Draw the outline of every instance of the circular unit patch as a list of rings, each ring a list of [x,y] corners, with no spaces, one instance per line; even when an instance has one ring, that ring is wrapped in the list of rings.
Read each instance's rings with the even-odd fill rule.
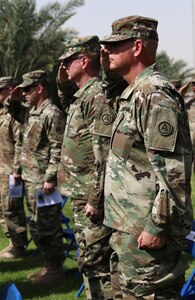
[[[108,114],[103,114],[101,118],[103,123],[106,125],[110,124],[112,121],[112,115]]]
[[[158,129],[159,133],[163,136],[167,136],[171,134],[173,130],[173,126],[168,122],[166,121],[161,122],[158,126]]]

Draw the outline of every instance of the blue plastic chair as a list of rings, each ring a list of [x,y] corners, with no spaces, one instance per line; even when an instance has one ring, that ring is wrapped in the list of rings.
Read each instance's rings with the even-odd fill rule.
[[[68,242],[67,248],[65,252],[66,258],[70,258],[76,261],[77,259],[77,246],[75,238],[74,230],[71,228],[67,228],[63,229],[63,236]],[[75,254],[75,255],[70,254],[70,251],[74,249],[76,251]]]
[[[76,294],[75,298],[79,298],[81,294],[84,289],[85,285],[84,287],[84,282],[83,282],[80,287],[77,293]]]
[[[14,283],[12,283],[5,285],[0,291],[0,300],[22,300],[22,297],[19,291]]]
[[[65,225],[65,228],[63,228],[63,236],[66,240],[68,243],[67,248],[65,253],[66,257],[70,258],[74,260],[77,260],[76,255],[74,256],[70,254],[70,252],[72,249],[76,249],[77,251],[77,246],[75,238],[74,229],[72,228],[70,228],[69,221],[70,223],[70,219],[62,212],[61,213],[61,217],[62,225]],[[62,210],[64,206],[67,202],[68,198],[69,197],[61,195],[62,199]]]
[[[66,228],[69,229],[70,229],[70,228],[69,224],[70,220],[66,215],[65,216],[62,210],[61,213],[61,220],[62,224],[65,224]],[[67,203],[68,197],[66,196],[61,195],[62,199],[62,203],[61,206],[63,210],[65,204]]]
[[[65,215],[64,215],[62,211],[61,216],[62,224],[65,224],[66,228],[63,228],[63,236],[68,242],[67,248],[65,252],[66,259],[67,258],[69,258],[74,260],[77,261],[78,253],[78,249],[75,237],[74,229],[72,228],[70,228],[69,221],[70,221],[68,217]],[[84,283],[82,283],[75,297],[77,298],[80,297],[81,294],[84,288]],[[66,196],[61,195],[62,197],[62,209],[67,202],[68,198],[67,196]],[[75,251],[75,255],[70,254],[70,251],[74,249]],[[80,274],[79,270],[78,273]]]
[[[184,285],[181,291],[181,295],[182,299],[188,300],[192,300],[195,299],[195,284],[194,280],[195,274],[195,267],[187,281]],[[187,247],[186,252],[190,254],[194,259],[195,257],[195,220],[193,220],[192,225],[192,229],[189,235],[186,237],[187,241]]]

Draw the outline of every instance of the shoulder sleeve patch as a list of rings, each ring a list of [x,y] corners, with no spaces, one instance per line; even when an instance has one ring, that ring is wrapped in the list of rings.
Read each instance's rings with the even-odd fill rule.
[[[169,108],[164,107],[154,106],[152,109],[150,114],[149,119],[146,130],[146,137],[145,139],[146,147],[154,150],[167,151],[174,151],[176,142],[178,129],[177,128],[178,113]]]

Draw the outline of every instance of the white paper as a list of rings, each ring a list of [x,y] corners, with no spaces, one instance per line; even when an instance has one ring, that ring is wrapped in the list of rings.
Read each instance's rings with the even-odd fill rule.
[[[9,177],[9,198],[21,198],[23,193],[23,186],[22,182],[19,184],[15,185],[14,177],[15,176],[11,175]]]
[[[186,239],[194,242],[195,240],[195,231],[191,231],[186,237]]]
[[[51,194],[47,194],[41,189],[37,191],[36,195],[36,199],[37,207],[41,207],[53,205],[58,203],[62,203],[62,198],[60,193],[55,189],[55,191]]]

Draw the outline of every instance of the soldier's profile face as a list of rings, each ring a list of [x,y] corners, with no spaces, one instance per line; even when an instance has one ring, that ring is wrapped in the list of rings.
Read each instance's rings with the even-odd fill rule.
[[[25,99],[27,102],[33,104],[31,105],[36,105],[37,101],[38,101],[38,97],[37,86],[35,86],[31,85],[33,86],[28,86],[23,88],[23,95],[25,98]]]
[[[132,57],[132,51],[133,41],[129,40],[124,40],[126,41],[107,43],[104,47],[108,53],[109,57],[110,67],[110,69],[115,71],[122,75],[123,77],[123,74],[127,68],[129,68],[130,63],[131,65]]]
[[[78,57],[73,57],[71,60],[71,58],[66,60],[64,63],[68,77],[69,81],[70,80],[76,81],[79,76],[80,78],[80,76],[82,72],[82,68],[81,59],[85,56],[76,56]]]

